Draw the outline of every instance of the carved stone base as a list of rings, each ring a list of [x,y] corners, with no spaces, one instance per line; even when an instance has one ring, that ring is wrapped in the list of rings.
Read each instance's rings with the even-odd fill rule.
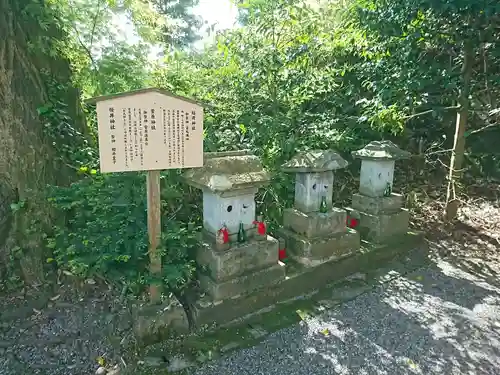
[[[305,213],[294,208],[289,208],[284,210],[284,227],[292,230],[293,232],[298,233],[308,238],[312,238],[326,236],[336,233],[344,233],[346,230],[346,210],[334,207],[326,213],[314,212]]]
[[[394,213],[399,211],[403,206],[403,195],[394,193],[387,197],[371,197],[357,193],[354,193],[352,199],[352,209],[370,214],[377,215],[383,213]]]
[[[190,307],[193,314],[194,326],[201,327],[207,324],[224,324],[278,303],[311,293],[318,289],[352,274],[369,272],[382,266],[386,266],[394,257],[422,247],[422,251],[412,251],[413,255],[420,252],[425,253],[421,234],[405,234],[395,243],[380,245],[364,243],[362,248],[352,256],[326,262],[316,267],[304,267],[299,265],[295,267],[290,263],[285,266],[287,275],[282,281],[273,283],[267,287],[249,294],[217,301],[207,295],[193,301]],[[427,259],[426,255],[418,258]]]
[[[198,264],[204,268],[206,273],[213,279],[217,281],[225,280],[245,274],[253,270],[269,267],[278,262],[278,240],[268,235],[265,241],[250,240],[244,243],[237,243],[223,251],[204,241],[198,250],[196,259]]]
[[[274,266],[266,268],[247,274],[224,281],[214,281],[211,277],[204,275],[199,275],[199,280],[201,288],[209,294],[212,299],[216,301],[230,298],[234,298],[251,293],[256,290],[264,289],[284,280],[285,276],[285,268],[276,261]]]
[[[201,232],[201,240],[209,244],[209,245],[213,245],[214,250],[219,251],[225,251],[240,244],[237,241],[237,233],[229,233],[229,243],[223,244],[217,244],[216,237],[215,233],[210,232],[204,229]],[[245,230],[246,235],[248,241],[255,240],[253,239],[260,240],[262,236],[257,235],[257,230],[254,226],[250,228]]]
[[[409,212],[405,209],[401,209],[397,212],[393,213],[384,213],[376,215],[358,211],[353,209],[347,208],[347,210],[351,216],[356,218],[360,221],[356,228],[364,240],[376,243],[384,243],[393,239],[394,237],[403,235],[408,231],[409,225]]]
[[[280,229],[277,234],[286,240],[287,255],[299,263],[306,267],[314,267],[323,263],[351,255],[360,249],[360,237],[357,231],[347,228],[345,232],[341,233],[335,233],[325,237],[319,237],[311,239],[287,229]]]

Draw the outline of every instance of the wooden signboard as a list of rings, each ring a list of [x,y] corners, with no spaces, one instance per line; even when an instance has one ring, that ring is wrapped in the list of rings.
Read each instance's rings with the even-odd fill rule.
[[[203,165],[203,108],[197,103],[186,98],[177,97],[156,89],[145,89],[122,94],[102,97],[94,99],[97,103],[97,113],[101,172],[116,172],[157,170],[199,167]]]
[[[89,99],[89,102],[96,103],[101,173],[118,172],[147,171],[148,219],[150,270],[153,275],[161,275],[161,259],[157,250],[160,244],[161,230],[160,170],[169,169],[203,167],[203,107],[190,99],[173,95],[161,89],[151,88]],[[161,289],[157,283],[150,286],[151,302],[158,302],[161,297]]]

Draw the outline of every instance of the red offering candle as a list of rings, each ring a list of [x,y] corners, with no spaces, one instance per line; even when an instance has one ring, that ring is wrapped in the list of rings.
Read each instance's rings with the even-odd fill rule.
[[[286,254],[286,250],[284,247],[283,249],[279,249],[279,260],[281,261],[286,259],[287,258]]]
[[[359,220],[355,218],[353,218],[349,216],[347,216],[346,221],[346,225],[350,228],[356,228],[359,224]]]

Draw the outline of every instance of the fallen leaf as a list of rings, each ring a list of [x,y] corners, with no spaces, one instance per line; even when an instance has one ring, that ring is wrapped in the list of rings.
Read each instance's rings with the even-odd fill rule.
[[[67,276],[72,276],[74,275],[70,272],[66,270],[63,270],[62,273]]]
[[[421,281],[423,280],[423,276],[418,275],[418,276],[415,277],[416,280]]]
[[[329,330],[327,329],[329,328],[326,328],[320,331],[324,336],[329,336],[330,334]]]
[[[97,357],[97,363],[101,366],[105,366],[105,360],[102,356],[98,356],[100,357]]]
[[[93,279],[88,279],[87,278],[86,283],[90,285],[95,285],[96,283],[97,282]]]
[[[308,318],[308,314],[305,312],[301,310],[296,310],[296,312],[299,316],[301,319],[302,320],[306,320]]]
[[[410,367],[410,368],[415,369],[417,368],[417,366],[415,362],[414,362],[410,359],[408,359],[407,362]]]
[[[59,299],[60,298],[60,294],[57,295],[49,299],[52,301],[55,301]]]
[[[37,314],[37,315],[42,313],[41,312],[41,311],[34,308],[33,307],[33,312]]]

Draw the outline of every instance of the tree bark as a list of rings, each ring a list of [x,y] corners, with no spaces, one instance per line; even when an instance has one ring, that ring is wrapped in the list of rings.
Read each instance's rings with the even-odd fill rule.
[[[459,204],[456,193],[456,185],[462,174],[462,166],[464,157],[465,143],[465,134],[467,126],[469,109],[469,102],[470,84],[471,80],[474,55],[473,45],[468,40],[464,45],[464,56],[462,69],[461,73],[462,77],[462,88],[458,99],[459,105],[457,112],[455,133],[454,142],[449,169],[447,193],[444,217],[445,221],[450,221],[456,218],[458,212]]]

